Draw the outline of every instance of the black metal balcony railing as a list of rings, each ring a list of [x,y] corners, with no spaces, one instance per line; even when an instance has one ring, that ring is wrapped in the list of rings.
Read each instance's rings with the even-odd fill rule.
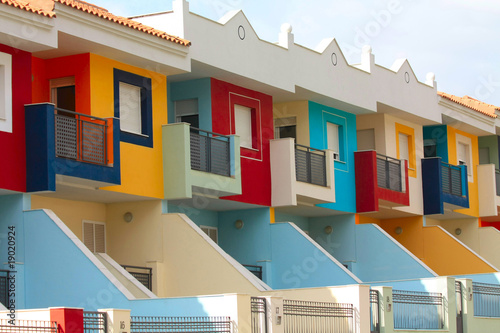
[[[262,266],[254,265],[242,265],[246,268],[253,274],[257,277],[262,280]]]
[[[0,301],[5,307],[9,307],[9,299],[10,301],[9,294],[9,287],[10,271],[6,270],[0,270]]]
[[[316,185],[327,186],[326,173],[326,155],[325,151],[297,144],[295,144],[296,181],[304,182]]]
[[[127,265],[122,265],[123,268],[147,288],[152,291],[152,268],[148,267],[133,266]]]
[[[381,154],[377,154],[377,182],[379,187],[387,189],[394,191],[402,192],[402,180],[403,182],[401,166],[402,161],[398,159],[392,158]]]
[[[230,176],[230,140],[229,136],[225,136],[191,127],[190,129],[191,157],[191,168],[195,170],[207,172],[224,176]]]
[[[461,169],[460,167],[443,162],[441,162],[442,192],[457,196],[462,196],[462,180]]]
[[[496,195],[499,196],[500,196],[500,169],[495,169],[495,173],[496,187]]]
[[[58,108],[55,108],[55,148],[56,156],[94,164],[107,165],[107,142],[106,138],[107,128],[107,120],[105,119],[96,117]]]

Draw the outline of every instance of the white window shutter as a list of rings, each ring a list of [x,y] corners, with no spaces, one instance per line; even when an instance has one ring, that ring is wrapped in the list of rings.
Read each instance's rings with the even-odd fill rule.
[[[142,133],[141,108],[141,89],[140,87],[121,82],[119,82],[119,99],[120,125],[120,129],[124,131],[140,134]]]
[[[409,150],[408,139],[408,135],[401,133],[399,133],[399,159],[409,161]]]
[[[331,123],[327,122],[327,131],[328,149],[333,150],[335,153],[339,154],[339,136],[338,125]]]
[[[253,148],[252,141],[252,112],[251,108],[246,107],[238,105],[234,105],[235,123],[235,134],[240,135],[240,144],[242,147]]]

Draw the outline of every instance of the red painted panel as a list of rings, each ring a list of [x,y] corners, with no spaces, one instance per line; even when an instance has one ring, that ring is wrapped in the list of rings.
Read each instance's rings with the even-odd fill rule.
[[[83,309],[67,308],[50,308],[50,321],[56,321],[58,326],[58,333],[83,333]]]
[[[493,222],[481,221],[481,227],[493,227],[500,231],[500,218],[499,216],[499,221]]]
[[[224,197],[224,199],[232,200],[254,204],[269,206],[271,205],[271,188],[270,151],[270,140],[274,138],[272,98],[271,96],[247,89],[215,79],[211,79],[212,119],[212,132],[228,135],[235,133],[234,126],[234,104],[248,107],[252,109],[254,141],[253,144],[254,149],[241,148],[242,195]]]
[[[75,104],[76,112],[87,114],[91,114],[90,105],[90,54],[82,54],[63,57],[44,60],[37,58],[33,58],[33,103],[50,102],[50,88],[49,79],[61,78],[71,76],[75,76]]]
[[[0,164],[0,188],[16,191],[26,192],[26,159],[25,136],[25,128],[24,105],[31,103],[31,54],[11,47],[0,44],[0,52],[8,53],[12,55],[12,120],[13,122],[12,133],[0,132],[1,161]]]
[[[356,208],[358,213],[378,211],[377,175],[376,158],[376,152],[374,151],[355,152],[355,165],[356,187]]]

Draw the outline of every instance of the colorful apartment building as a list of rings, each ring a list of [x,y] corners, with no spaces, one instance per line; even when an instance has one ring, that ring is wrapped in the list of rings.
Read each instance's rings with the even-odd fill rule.
[[[291,25],[283,24],[276,44],[261,40],[241,11],[230,13],[216,22],[190,12],[187,0],[173,0],[173,11],[132,18],[119,17],[98,6],[77,0],[46,0],[31,4],[13,0],[1,1],[0,54],[0,140],[4,157],[0,164],[0,246],[10,246],[15,237],[17,251],[1,249],[0,286],[15,279],[15,298],[0,294],[7,311],[14,302],[18,320],[30,319],[37,308],[39,320],[84,323],[89,311],[98,311],[114,331],[133,331],[137,316],[201,317],[210,324],[217,318],[232,331],[253,332],[315,331],[316,324],[341,332],[391,332],[397,329],[459,332],[498,329],[494,310],[480,314],[475,306],[491,300],[476,295],[479,283],[486,283],[500,303],[498,206],[499,144],[495,106],[439,92],[433,74],[420,83],[407,60],[397,60],[390,69],[376,65],[370,46],[363,48],[360,65],[349,65],[334,38],[323,41],[314,51],[294,43]],[[421,320],[408,325],[414,313],[399,306],[406,296],[432,300],[432,309],[419,314]],[[312,324],[302,306],[313,307],[331,321]],[[34,33],[17,34],[28,26]]]

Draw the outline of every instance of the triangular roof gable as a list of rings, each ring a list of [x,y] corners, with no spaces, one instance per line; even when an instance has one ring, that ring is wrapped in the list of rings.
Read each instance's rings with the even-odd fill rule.
[[[340,65],[345,66],[349,66],[349,65],[340,47],[335,38],[325,38],[318,44],[314,50],[319,53],[323,56],[330,57],[332,62],[335,66]]]
[[[237,25],[238,23],[244,28],[247,26],[251,28],[249,32],[248,29],[244,29],[244,32],[238,31],[238,33],[244,33],[244,38],[250,37],[254,39],[263,41],[257,34],[252,25],[242,10],[232,10],[224,15],[224,16],[217,21],[220,24],[225,26],[232,25]]]
[[[391,67],[390,70],[398,74],[399,75],[403,75],[406,82],[407,83],[409,83],[413,81],[421,83],[416,76],[407,58],[400,58],[395,61]]]

